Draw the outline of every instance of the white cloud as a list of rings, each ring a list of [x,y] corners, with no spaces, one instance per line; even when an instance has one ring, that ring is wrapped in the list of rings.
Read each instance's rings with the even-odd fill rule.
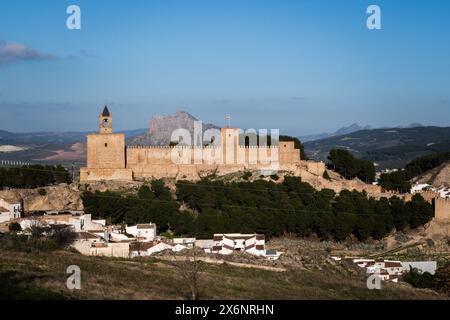
[[[23,61],[33,61],[50,59],[54,59],[56,57],[50,54],[42,53],[32,48],[26,46],[22,44],[7,42],[0,39],[0,66],[11,63]]]

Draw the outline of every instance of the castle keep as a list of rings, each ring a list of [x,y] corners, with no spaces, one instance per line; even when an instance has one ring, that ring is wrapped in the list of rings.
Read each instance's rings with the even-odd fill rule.
[[[239,145],[239,129],[228,127],[220,129],[220,141],[214,146],[126,146],[124,134],[112,132],[112,114],[105,105],[104,111],[99,115],[99,133],[87,135],[87,167],[80,169],[80,182],[107,180],[157,179],[167,177],[179,179],[198,180],[201,176],[214,173],[218,175],[247,170],[265,170],[298,171],[301,166],[316,174],[321,176],[325,168],[323,163],[301,161],[300,150],[295,148],[293,141],[280,141],[277,146],[253,147]]]

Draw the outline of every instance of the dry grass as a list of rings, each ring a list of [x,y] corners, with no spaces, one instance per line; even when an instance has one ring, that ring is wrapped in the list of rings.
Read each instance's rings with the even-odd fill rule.
[[[5,251],[0,256],[0,298],[19,298],[116,299],[187,299],[190,293],[189,289],[175,269],[165,262],[153,258],[133,260],[83,256],[69,252],[60,252],[32,254]],[[351,275],[328,266],[323,271],[291,269],[287,272],[278,272],[241,268],[226,264],[220,265],[203,264],[199,282],[199,291],[200,299],[437,299],[444,298],[433,291],[414,289],[404,284],[384,284],[382,290],[372,292],[366,288],[364,275]],[[81,269],[82,289],[71,291],[66,288],[66,268],[70,265],[78,265]]]

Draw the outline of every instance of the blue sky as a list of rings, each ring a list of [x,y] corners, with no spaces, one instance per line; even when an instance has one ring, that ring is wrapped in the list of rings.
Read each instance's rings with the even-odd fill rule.
[[[185,110],[204,121],[223,126],[227,112],[233,116],[232,125],[244,128],[280,128],[283,133],[298,135],[328,131],[356,122],[362,125],[385,126],[406,125],[413,122],[444,126],[450,125],[450,1],[356,0],[146,0],[45,1],[1,0],[0,8],[0,129],[15,131],[43,131],[94,130],[97,126],[97,116],[106,102],[112,107],[115,129],[145,128],[153,115]],[[371,31],[366,28],[366,8],[371,4],[380,5],[382,14],[382,30]],[[79,5],[82,13],[82,30],[66,29],[66,7],[71,4]],[[19,57],[11,56],[11,48],[21,51]],[[2,57],[2,46],[10,49],[9,55]]]

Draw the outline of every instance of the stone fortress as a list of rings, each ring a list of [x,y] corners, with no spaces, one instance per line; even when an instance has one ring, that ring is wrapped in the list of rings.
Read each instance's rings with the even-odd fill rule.
[[[368,195],[376,198],[398,196],[407,201],[411,200],[412,194],[406,194],[402,195],[391,192],[384,192],[379,185],[366,184],[358,179],[346,180],[333,171],[327,170],[330,180],[323,177],[326,168],[324,163],[301,159],[300,150],[295,148],[293,141],[279,141],[278,145],[249,147],[242,145],[239,141],[240,134],[239,129],[228,127],[220,129],[218,143],[213,146],[127,146],[125,142],[125,134],[112,132],[112,114],[106,106],[99,117],[99,133],[92,133],[87,136],[87,166],[80,169],[80,183],[103,181],[126,181],[167,178],[196,181],[205,176],[212,175],[222,176],[234,173],[248,171],[260,171],[267,174],[282,173],[299,177],[317,190],[330,189],[338,193],[345,189],[350,190],[365,191]],[[437,194],[425,191],[421,193],[425,200],[433,204],[435,209],[435,216],[437,221],[450,221],[450,200],[441,198]],[[183,157],[173,157],[183,153]]]
[[[87,135],[87,167],[80,169],[80,182],[108,180],[121,180],[128,181],[133,180],[170,178],[192,180],[197,180],[209,174],[215,174],[219,176],[241,171],[251,170],[274,171],[288,171],[300,176],[302,172],[318,176],[322,176],[325,169],[325,163],[301,160],[300,150],[295,148],[293,141],[280,141],[277,146],[267,146],[261,147],[243,146],[239,144],[239,129],[228,127],[221,129],[218,145],[211,146],[126,146],[124,134],[112,132],[112,114],[106,106],[99,117],[99,133]],[[180,161],[173,161],[176,153],[180,154]]]

